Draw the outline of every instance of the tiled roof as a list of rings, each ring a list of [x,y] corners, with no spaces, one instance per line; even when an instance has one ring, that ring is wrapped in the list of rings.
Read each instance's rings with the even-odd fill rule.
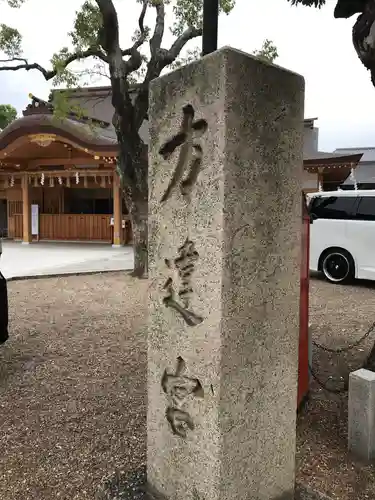
[[[118,149],[116,137],[107,130],[91,127],[87,123],[83,123],[69,118],[58,120],[51,114],[32,114],[15,120],[0,133],[0,151],[19,137],[30,134],[42,133],[52,133],[71,140],[80,145],[96,151],[114,151]]]
[[[363,153],[363,155],[360,161],[360,163],[369,162],[375,162],[375,147],[366,147],[360,148],[339,148],[334,151],[333,154],[358,154]]]
[[[363,164],[363,165],[359,164],[355,170],[355,178],[358,184],[359,183],[368,183],[375,184],[375,166]],[[349,176],[344,183],[346,185],[352,185],[354,184],[353,180]]]
[[[349,158],[347,157],[351,155],[351,153],[343,154],[337,154],[333,153],[316,151],[317,152],[309,153],[310,154],[304,153],[304,160],[308,160],[331,159],[337,159],[339,162],[340,158]],[[353,155],[355,154],[354,152]]]

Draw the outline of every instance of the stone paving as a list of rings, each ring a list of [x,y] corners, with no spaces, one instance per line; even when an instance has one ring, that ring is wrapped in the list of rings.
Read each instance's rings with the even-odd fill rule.
[[[109,245],[98,244],[74,243],[34,243],[26,246],[19,242],[2,241],[3,252],[0,261],[0,270],[7,279],[60,274],[82,273],[129,270],[133,269],[133,250],[131,246],[113,248]]]

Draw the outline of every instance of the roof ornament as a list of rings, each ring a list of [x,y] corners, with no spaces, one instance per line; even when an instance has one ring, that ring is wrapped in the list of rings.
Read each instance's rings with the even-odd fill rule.
[[[44,115],[49,114],[49,115],[53,114],[55,109],[53,103],[54,102],[42,100],[31,93],[30,92],[29,97],[31,101],[22,113],[24,117],[25,116],[40,114]],[[91,124],[96,126],[100,128],[108,128],[110,125],[110,123],[102,120],[84,115],[82,112],[75,112],[73,109],[67,112],[66,117],[82,123]]]
[[[30,93],[29,98],[31,99],[31,103],[27,106],[25,110],[22,112],[23,116],[27,116],[37,114],[52,114],[53,112],[53,108],[52,104],[37,97]]]

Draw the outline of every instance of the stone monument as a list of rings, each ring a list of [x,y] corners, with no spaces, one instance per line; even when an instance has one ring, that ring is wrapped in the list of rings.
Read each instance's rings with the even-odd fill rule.
[[[350,373],[349,379],[348,410],[348,450],[361,459],[367,461],[375,459],[375,416],[374,412],[375,402],[375,373],[365,369],[360,369]]]
[[[299,309],[300,243],[304,81],[300,76],[231,48],[225,48],[152,82],[150,94],[149,249],[148,401],[148,487],[155,497],[170,500],[289,500],[293,498],[294,483]]]

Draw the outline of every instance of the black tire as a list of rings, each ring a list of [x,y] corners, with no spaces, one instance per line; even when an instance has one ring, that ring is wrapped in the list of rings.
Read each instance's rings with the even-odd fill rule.
[[[325,251],[321,258],[321,270],[325,277],[325,279],[331,283],[338,284],[346,283],[352,280],[355,274],[354,261],[350,253],[343,249],[337,248],[333,248]]]

